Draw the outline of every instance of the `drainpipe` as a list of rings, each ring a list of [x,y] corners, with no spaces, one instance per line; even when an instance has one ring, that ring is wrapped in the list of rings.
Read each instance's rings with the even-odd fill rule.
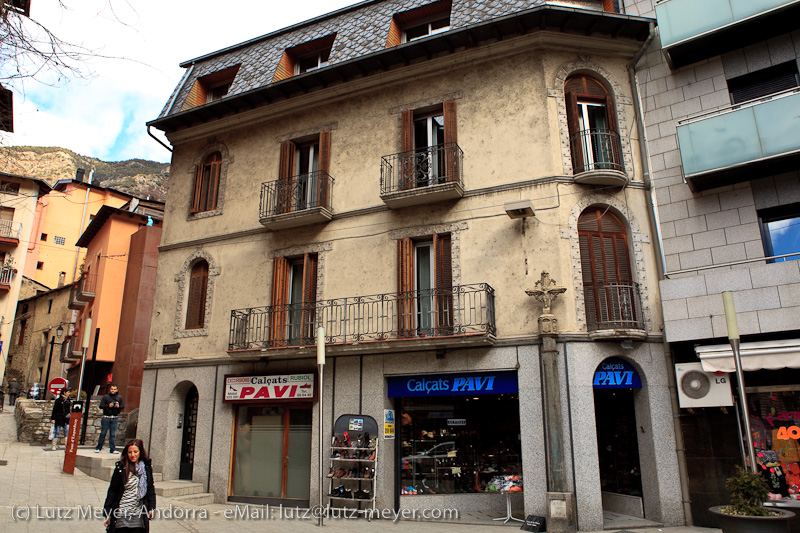
[[[656,35],[656,28],[652,23],[648,37],[643,45],[627,66],[634,98],[634,102],[637,125],[640,131],[640,140],[638,144],[643,167],[644,182],[649,194],[648,206],[650,213],[650,222],[651,230],[656,237],[654,244],[657,252],[657,267],[660,280],[665,279],[666,266],[655,187],[652,182],[646,131],[644,121],[643,108],[639,91],[635,67],[644,54]],[[676,377],[673,371],[674,362],[669,345],[664,336],[663,344],[673,418],[673,427],[676,444],[676,453],[679,471],[684,519],[687,526],[693,525],[690,495],[688,483],[688,470],[686,462],[684,441],[680,419],[680,409],[678,401]]]

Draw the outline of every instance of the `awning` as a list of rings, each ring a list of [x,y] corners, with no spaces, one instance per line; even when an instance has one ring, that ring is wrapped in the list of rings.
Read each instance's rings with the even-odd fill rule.
[[[753,371],[765,369],[774,370],[785,368],[800,368],[800,339],[782,340],[744,343],[740,345],[741,362],[743,371]],[[730,344],[718,345],[696,346],[695,351],[700,359],[703,369],[708,372],[735,372],[735,365]]]

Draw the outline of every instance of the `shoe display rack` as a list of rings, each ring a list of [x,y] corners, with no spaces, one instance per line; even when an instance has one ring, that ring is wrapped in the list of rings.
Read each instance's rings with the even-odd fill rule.
[[[376,509],[375,487],[378,468],[378,441],[377,426],[371,418],[372,424],[359,423],[365,418],[358,415],[346,415],[357,422],[347,424],[346,430],[337,422],[336,429],[342,430],[334,432],[331,443],[329,479],[329,494],[330,506],[363,512],[367,509]]]

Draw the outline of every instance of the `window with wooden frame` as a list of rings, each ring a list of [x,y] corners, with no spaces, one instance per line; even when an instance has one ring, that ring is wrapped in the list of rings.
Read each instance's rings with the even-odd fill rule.
[[[592,170],[608,169],[623,170],[620,142],[612,98],[603,84],[588,75],[579,74],[568,78],[565,84],[565,97],[573,170],[575,174]]]
[[[427,239],[414,240],[406,238],[398,239],[398,337],[440,336],[452,334],[453,315],[452,240],[450,234],[435,234]]]
[[[604,206],[594,206],[584,211],[579,217],[578,227],[582,274],[587,321],[590,330],[603,329],[605,324],[636,321],[638,292],[636,292],[632,277],[627,233],[623,221]]]
[[[196,167],[195,173],[192,202],[190,212],[192,214],[213,210],[217,208],[217,202],[218,198],[222,157],[220,152],[214,152],[208,155],[204,161]]]
[[[389,30],[386,47],[394,46],[446,31],[450,29],[451,0],[441,0],[399,13],[394,14]]]
[[[619,0],[602,0],[603,10],[607,12],[618,13],[620,12]]]
[[[319,69],[328,65],[332,47],[336,37],[335,33],[288,48],[284,52],[273,76],[272,82],[279,81],[290,77]]]
[[[209,264],[204,260],[199,260],[192,267],[190,275],[186,312],[185,329],[199,329],[205,326],[205,317],[209,270]]]
[[[182,107],[182,111],[188,109],[209,103],[220,99],[227,95],[239,70],[240,65],[235,65],[206,75],[196,79]]]
[[[273,260],[273,281],[272,286],[269,341],[271,347],[310,345],[315,343],[315,331],[318,258],[317,253],[307,253],[300,257],[290,258],[278,257]]]
[[[399,188],[403,190],[460,180],[460,159],[458,155],[456,105],[454,100],[444,101],[441,107],[424,110],[406,110],[401,113],[401,148],[402,156]]]
[[[283,141],[280,147],[279,174],[277,193],[277,213],[285,213],[318,207],[324,207],[329,208],[330,182],[329,170],[330,164],[330,151],[331,133],[328,129],[311,138]]]

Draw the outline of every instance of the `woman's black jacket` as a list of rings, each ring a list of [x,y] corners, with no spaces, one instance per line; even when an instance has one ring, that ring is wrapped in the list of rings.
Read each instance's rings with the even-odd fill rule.
[[[118,509],[124,491],[125,481],[125,473],[122,465],[122,461],[118,461],[115,465],[104,505],[104,515],[112,517],[106,532],[113,532],[115,528],[116,517],[113,511]],[[144,504],[147,511],[155,510],[156,506],[156,495],[153,480],[152,468],[150,459],[145,459],[144,461],[147,480],[147,490],[144,500]],[[149,518],[145,513],[144,520],[145,531],[149,531]]]

